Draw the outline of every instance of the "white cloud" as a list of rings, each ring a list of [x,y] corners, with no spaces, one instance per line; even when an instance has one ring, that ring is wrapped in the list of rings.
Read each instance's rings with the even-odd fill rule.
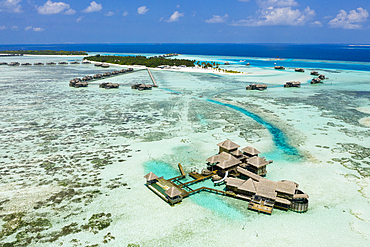
[[[82,10],[82,12],[87,13],[96,12],[100,11],[103,7],[102,8],[102,4],[98,4],[94,1],[93,1],[89,4],[91,5],[86,8],[87,9]]]
[[[313,21],[315,22],[311,22],[309,25],[313,27],[322,27],[323,26],[322,22],[318,21]]]
[[[39,27],[35,27],[34,26],[33,31],[38,32],[44,31],[44,29]]]
[[[226,21],[228,17],[228,16],[226,13],[224,16],[214,15],[213,16],[211,19],[204,21],[207,23],[221,23],[226,22]]]
[[[63,13],[67,15],[72,15],[76,13],[76,11],[75,10],[70,8],[69,10],[68,8],[68,10]]]
[[[180,13],[177,11],[175,11],[167,21],[168,22],[174,22],[179,20],[179,18],[184,16],[184,13]]]
[[[245,2],[249,2],[249,0],[239,0],[237,1]]]
[[[125,10],[122,14],[122,16],[127,16],[129,13],[126,11]]]
[[[24,29],[25,31],[32,30],[36,32],[40,32],[45,30],[44,29],[40,27],[35,27],[29,26]]]
[[[362,27],[362,23],[366,21],[369,16],[369,14],[367,10],[360,7],[356,9],[358,10],[351,10],[348,15],[347,12],[343,10],[340,10],[338,15],[327,24],[332,28],[356,29],[361,29]]]
[[[79,23],[84,17],[85,16],[80,16],[77,20],[76,18],[76,22]]]
[[[2,0],[4,1],[0,1],[0,12],[3,11],[5,11],[11,13],[22,13],[21,6],[19,3],[23,0]]]
[[[303,11],[296,9],[291,8],[299,4],[294,0],[257,0],[257,4],[258,4],[260,8],[257,12],[258,17],[252,18],[254,17],[240,20],[233,23],[230,25],[237,26],[259,26],[278,25],[295,26],[299,25],[303,25],[312,20],[316,14],[314,10],[313,10],[308,7]]]
[[[177,5],[176,8],[180,8],[180,5]]]
[[[267,6],[268,7],[289,7],[298,6],[298,3],[294,0],[257,0],[257,4],[262,8]]]
[[[11,29],[14,30],[18,30],[18,26],[12,26]]]
[[[106,13],[105,16],[113,16],[115,13],[111,11],[110,11]]]
[[[3,30],[7,29],[6,26],[0,26],[0,31]]]
[[[70,8],[70,5],[63,2],[53,2],[49,0],[42,6],[37,7],[37,11],[39,14],[43,14],[46,15],[63,13],[70,15],[75,13],[76,11]]]
[[[138,14],[144,14],[149,10],[146,6],[142,6],[137,9]]]

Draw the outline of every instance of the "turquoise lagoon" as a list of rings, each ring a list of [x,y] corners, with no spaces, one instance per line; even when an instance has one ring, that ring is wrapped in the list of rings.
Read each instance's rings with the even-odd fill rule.
[[[257,58],[181,55],[180,58],[189,58],[201,61],[230,61],[231,65],[222,67],[249,73],[245,75],[227,75],[153,70],[152,74],[160,86],[151,91],[139,92],[130,88],[131,84],[138,82],[150,83],[150,78],[145,70],[112,78],[106,81],[121,83],[118,90],[102,90],[95,82],[87,88],[76,89],[68,87],[69,79],[115,70],[115,65],[108,69],[97,68],[92,65],[69,65],[17,67],[0,66],[0,221],[1,228],[0,243],[12,243],[16,246],[125,246],[132,244],[143,246],[168,246],[261,245],[288,246],[292,245],[315,246],[366,246],[370,237],[370,215],[369,211],[370,189],[370,127],[359,122],[370,116],[370,71],[362,69],[356,70],[356,63],[343,62],[309,61],[305,73],[296,73],[289,67],[285,72],[272,69],[273,64],[285,62],[267,60],[268,64]],[[297,182],[310,197],[309,211],[303,214],[274,210],[272,216],[262,215],[247,210],[246,202],[202,192],[187,199],[172,208],[146,188],[143,176],[150,171],[166,178],[178,175],[177,163],[181,163],[186,172],[205,167],[205,159],[217,153],[216,144],[228,138],[242,146],[250,145],[259,149],[266,158],[275,160],[268,168],[267,178],[274,180],[288,179]],[[81,57],[43,57],[25,56],[14,58],[1,58],[5,61],[36,62],[81,60]],[[312,64],[329,78],[320,85],[311,85],[309,72]],[[267,84],[269,88],[265,92],[246,91],[244,86],[254,82]],[[298,80],[302,82],[302,88],[282,88],[287,80]],[[288,60],[291,67],[304,67],[301,60]],[[239,59],[252,64],[248,68]],[[204,185],[212,186],[209,180]]]

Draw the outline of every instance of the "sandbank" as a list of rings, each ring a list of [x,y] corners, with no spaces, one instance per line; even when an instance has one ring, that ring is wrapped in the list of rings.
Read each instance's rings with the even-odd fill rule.
[[[358,108],[356,108],[356,110],[361,112],[364,113],[370,114],[370,108],[360,107]]]
[[[359,121],[360,124],[370,127],[370,117],[366,117],[361,119]]]
[[[185,72],[200,73],[209,73],[218,74],[237,75],[247,75],[252,73],[239,72],[241,73],[229,73],[221,71],[219,71],[216,69],[212,69],[197,67],[180,67],[172,66],[169,68],[153,68],[140,65],[123,65],[108,63],[105,63],[111,65],[109,66],[126,67],[130,67],[142,69],[160,70],[167,71]],[[101,62],[89,61],[94,64],[96,63],[100,63]]]

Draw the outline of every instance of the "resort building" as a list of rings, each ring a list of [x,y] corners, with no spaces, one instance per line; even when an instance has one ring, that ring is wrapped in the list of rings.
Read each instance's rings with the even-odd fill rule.
[[[231,191],[237,194],[243,195],[246,199],[250,201],[248,208],[249,209],[264,213],[271,214],[273,208],[277,208],[285,210],[291,209],[298,212],[306,212],[308,208],[308,195],[299,190],[298,191],[298,186],[295,182],[284,180],[276,182],[266,179],[238,166],[239,172],[244,179],[227,177],[226,180],[226,188]]]
[[[298,189],[298,184],[292,181],[282,180],[277,182],[264,178],[267,172],[265,167],[273,161],[268,161],[263,157],[259,157],[260,152],[255,148],[248,146],[240,150],[239,145],[229,140],[217,144],[219,147],[219,153],[207,159],[207,169],[203,169],[202,174],[192,170],[188,175],[195,180],[184,182],[179,181],[185,177],[185,173],[180,163],[178,164],[181,175],[173,178],[165,179],[156,175],[151,172],[144,176],[147,181],[146,186],[172,206],[180,202],[185,198],[196,193],[204,191],[210,192],[243,200],[248,201],[248,209],[263,213],[271,214],[274,207],[285,211],[290,210],[302,213],[308,211],[308,195]],[[191,186],[201,182],[212,177],[214,182],[214,186],[224,184],[227,190],[220,190],[208,187],[198,187],[192,190]]]

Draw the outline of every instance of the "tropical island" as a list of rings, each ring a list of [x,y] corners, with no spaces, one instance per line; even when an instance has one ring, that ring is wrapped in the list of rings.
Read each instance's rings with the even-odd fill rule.
[[[85,57],[84,59],[87,60],[104,63],[109,63],[123,65],[140,65],[154,68],[160,66],[166,65],[171,66],[181,66],[194,67],[195,60],[179,59],[167,59],[163,57],[150,57],[148,58],[144,56],[102,56],[98,54],[99,55]]]
[[[0,54],[13,54],[32,55],[87,55],[89,54],[85,51],[67,51],[59,50],[61,51],[49,50],[2,50],[4,51],[0,51]]]

